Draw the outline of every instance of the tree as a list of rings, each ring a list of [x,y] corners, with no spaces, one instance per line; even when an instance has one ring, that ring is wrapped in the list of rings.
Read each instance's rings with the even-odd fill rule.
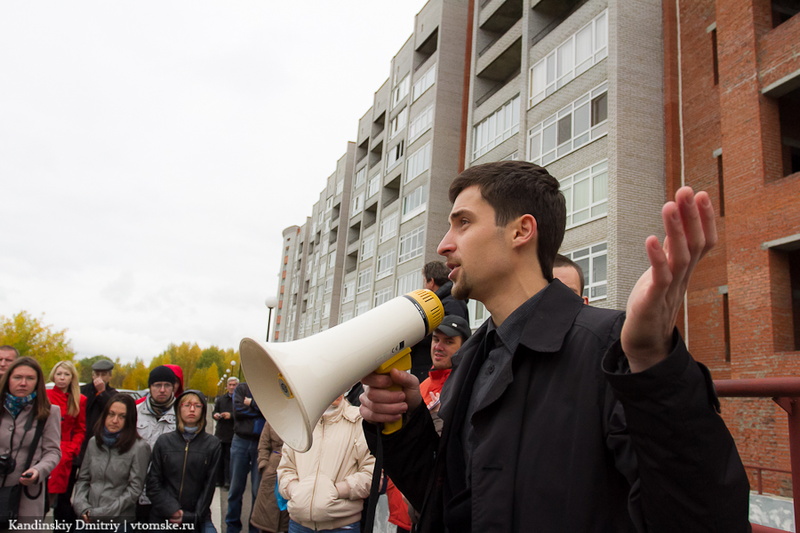
[[[212,398],[217,395],[218,387],[217,385],[219,380],[217,365],[213,363],[210,367],[202,369],[197,369],[193,374],[192,378],[188,381],[188,385],[187,389],[194,389],[199,390],[205,394],[208,398]]]
[[[73,360],[75,353],[66,334],[67,330],[54,331],[52,325],[43,324],[43,317],[35,318],[25,311],[21,311],[10,318],[0,317],[0,345],[7,344],[16,347],[21,356],[29,356],[35,358],[41,366],[46,376],[52,367],[61,360]]]

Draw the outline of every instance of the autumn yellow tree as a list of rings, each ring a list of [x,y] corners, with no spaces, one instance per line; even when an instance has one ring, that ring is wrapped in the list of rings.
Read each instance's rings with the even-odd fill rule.
[[[27,311],[21,311],[10,318],[0,317],[0,345],[7,344],[16,347],[21,356],[29,356],[35,358],[42,367],[45,374],[60,360],[73,360],[75,353],[66,335],[67,329],[58,331],[54,330],[52,325],[43,324],[43,316],[39,318],[32,317]]]
[[[210,399],[216,396],[218,392],[218,383],[219,379],[217,366],[214,362],[209,368],[198,369],[193,373],[192,377],[188,382],[188,387],[186,388],[199,390],[205,394]]]

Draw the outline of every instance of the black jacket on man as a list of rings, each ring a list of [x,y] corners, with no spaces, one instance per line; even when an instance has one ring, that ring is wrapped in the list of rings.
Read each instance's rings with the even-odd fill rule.
[[[431,348],[432,336],[428,335],[412,347],[411,357],[412,361],[412,366],[411,373],[418,377],[421,383],[426,378],[432,365],[431,354]],[[466,301],[462,300],[456,300],[451,294],[451,290],[453,285],[452,281],[448,281],[435,291],[441,302],[444,308],[444,316],[450,315],[454,315],[462,317],[469,323],[469,315]]]
[[[258,441],[266,421],[252,396],[248,383],[240,383],[235,390],[233,399],[234,409],[234,434],[245,439]],[[250,397],[252,400],[249,406],[244,403],[244,399]]]
[[[107,384],[104,391],[98,394],[92,380],[80,387],[80,393],[86,397],[86,433],[77,462],[78,466],[83,458],[87,444],[94,435],[94,431],[95,425],[100,418],[107,402],[119,392],[115,389]],[[76,461],[73,461],[73,465],[76,465]]]
[[[230,419],[221,418],[216,422],[215,436],[223,443],[231,443],[234,434],[233,401],[232,395],[230,395],[226,392],[216,398],[214,405],[213,414],[227,412],[232,414]]]
[[[445,426],[440,439],[424,404],[410,414],[402,430],[382,438],[385,471],[421,515],[419,532],[442,532],[455,516],[466,517],[467,527],[458,531],[487,532],[625,532],[672,533],[680,531],[749,532],[748,513],[749,484],[734,442],[717,411],[718,403],[707,369],[692,359],[676,331],[669,357],[645,371],[631,374],[618,340],[625,313],[589,307],[557,279],[539,294],[540,298],[522,327],[520,342],[508,367],[482,363],[489,322],[483,324],[454,357],[454,368],[442,392],[440,414]],[[470,390],[479,372],[496,373],[497,384],[475,400],[472,418],[464,422],[464,409],[470,402]],[[465,458],[463,422],[472,426],[469,467]],[[364,423],[367,440],[374,452],[377,436],[375,425]]]
[[[152,504],[150,517],[153,522],[164,522],[179,510],[183,510],[182,524],[195,524],[196,531],[205,522],[211,519],[210,508],[215,489],[216,474],[221,457],[221,445],[219,439],[205,431],[207,405],[205,397],[197,391],[187,390],[175,401],[174,408],[179,413],[181,399],[188,393],[198,394],[203,404],[202,416],[203,426],[192,440],[187,441],[181,431],[177,429],[162,435],[157,439],[152,451],[151,462],[146,481],[146,493]]]

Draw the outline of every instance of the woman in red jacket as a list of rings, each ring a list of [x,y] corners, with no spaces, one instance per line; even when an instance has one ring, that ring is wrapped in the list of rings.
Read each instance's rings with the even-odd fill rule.
[[[52,369],[49,375],[49,380],[53,382],[55,386],[47,391],[48,396],[51,403],[60,407],[61,411],[61,446],[62,456],[60,462],[50,475],[48,483],[48,491],[51,495],[50,503],[54,506],[54,519],[59,520],[74,521],[75,517],[70,500],[74,477],[72,466],[73,459],[79,454],[86,430],[86,397],[80,394],[78,382],[78,373],[73,363],[65,360],[57,363]]]

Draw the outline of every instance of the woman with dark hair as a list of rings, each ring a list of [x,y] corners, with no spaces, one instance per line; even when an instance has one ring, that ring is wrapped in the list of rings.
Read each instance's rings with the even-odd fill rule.
[[[46,392],[52,405],[57,405],[61,411],[61,460],[49,477],[47,489],[51,497],[50,504],[54,506],[54,519],[74,522],[75,518],[70,500],[75,479],[75,474],[72,469],[73,461],[80,452],[86,431],[86,397],[80,393],[77,369],[71,361],[63,360],[55,364],[51,370],[48,379],[54,383],[54,387]]]
[[[154,446],[151,464],[146,483],[147,496],[152,503],[151,522],[168,522],[175,524],[193,524],[193,531],[217,532],[211,520],[211,503],[215,489],[215,477],[221,457],[221,445],[219,439],[205,431],[207,404],[205,396],[198,390],[187,390],[175,402],[177,430],[160,435]]]
[[[136,504],[143,489],[150,457],[150,449],[146,442],[140,438],[137,432],[137,412],[135,402],[129,395],[118,393],[108,401],[94,429],[94,435],[88,443],[73,495],[73,507],[79,518],[88,523],[134,521]]]
[[[60,438],[60,409],[50,404],[45,387],[45,381],[41,368],[35,358],[21,357],[12,362],[0,382],[0,402],[2,406],[0,413],[0,477],[3,487],[22,485],[18,509],[19,522],[32,522],[45,516],[45,497],[44,482],[61,459]]]

